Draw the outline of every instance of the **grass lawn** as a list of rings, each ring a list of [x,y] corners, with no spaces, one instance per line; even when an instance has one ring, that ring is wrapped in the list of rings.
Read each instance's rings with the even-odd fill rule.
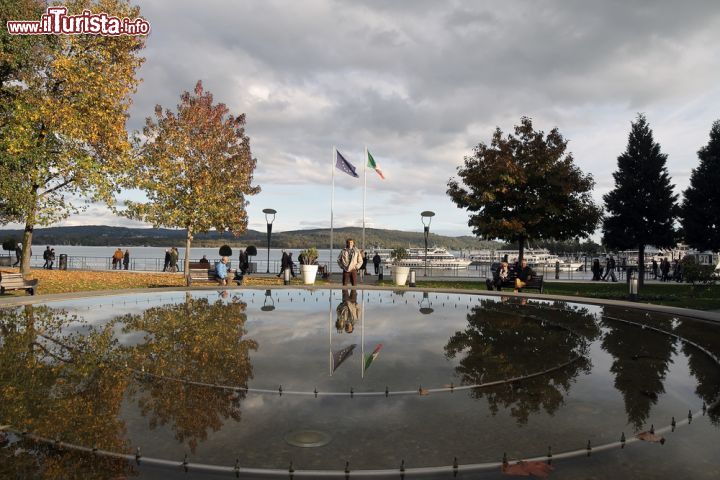
[[[55,270],[33,269],[29,277],[39,280],[36,294],[48,294],[103,290],[113,290],[139,288],[185,287],[184,277],[179,274],[155,273],[137,273],[121,271],[105,271]],[[244,285],[255,286],[274,286],[284,284],[281,278],[275,278],[246,276]],[[3,296],[16,295],[26,295],[25,291],[9,291]],[[14,273],[18,273],[17,269],[5,268],[0,271]],[[294,285],[298,285],[303,282],[297,277],[290,282]],[[327,284],[327,282],[319,280],[315,284]],[[205,286],[213,284],[207,283],[201,283]]]
[[[66,271],[34,269],[29,277],[39,279],[38,294],[45,294],[138,288],[184,287],[184,278],[178,274],[150,273],[137,273],[121,271],[88,271],[70,270]],[[691,285],[674,283],[646,285],[642,291],[638,301],[648,303],[703,310],[720,310],[720,284],[701,291],[694,291]],[[593,283],[547,282],[543,293],[550,294],[605,299],[628,300],[626,283]],[[417,281],[418,288],[448,288],[474,290],[486,290],[484,281],[421,281]],[[280,278],[247,276],[243,285],[254,286],[275,286],[284,284]],[[25,295],[25,291],[12,291],[4,295]],[[290,282],[294,285],[301,285],[301,280],[297,278]],[[392,286],[392,281],[382,281],[379,285]],[[328,281],[318,280],[316,285],[327,285]],[[17,269],[5,268],[2,271],[17,272]]]
[[[663,284],[649,284],[644,286],[638,299],[639,302],[702,310],[720,310],[720,285],[716,285],[698,292],[689,284],[665,283]],[[546,282],[543,294],[589,297],[590,298],[620,300],[628,300],[628,292],[626,283],[607,283],[601,282],[593,283],[553,282]],[[417,281],[417,288],[444,288],[486,290],[485,282],[445,281]],[[382,285],[389,286],[393,285],[391,281],[382,281]],[[531,289],[531,293],[536,291]]]

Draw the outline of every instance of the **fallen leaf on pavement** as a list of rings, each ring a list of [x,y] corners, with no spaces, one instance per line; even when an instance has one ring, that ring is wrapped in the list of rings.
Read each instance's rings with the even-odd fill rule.
[[[503,475],[524,476],[532,476],[540,478],[547,478],[550,473],[554,468],[552,465],[548,465],[545,461],[523,461],[521,460],[514,464],[502,464],[501,471]]]
[[[665,438],[659,435],[652,433],[648,431],[637,433],[635,437],[643,441],[658,443],[663,444],[665,443]]]

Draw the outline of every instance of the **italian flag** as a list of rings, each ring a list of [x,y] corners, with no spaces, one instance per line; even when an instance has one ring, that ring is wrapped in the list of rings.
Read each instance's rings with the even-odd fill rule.
[[[379,344],[371,354],[367,356],[365,361],[364,370],[367,371],[375,359],[378,357],[379,353],[383,346],[382,344]]]
[[[377,165],[374,159],[369,151],[367,151],[367,166],[375,170],[380,177],[380,178],[384,180],[385,179],[384,175],[382,171]]]

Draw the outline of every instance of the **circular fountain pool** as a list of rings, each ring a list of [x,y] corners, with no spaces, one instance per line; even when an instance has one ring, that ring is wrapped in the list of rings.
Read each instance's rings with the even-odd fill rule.
[[[411,291],[268,289],[133,294],[81,299],[1,310],[0,424],[8,426],[0,453],[12,473],[34,468],[59,469],[82,458],[83,468],[112,475],[162,471],[162,475],[222,472],[261,475],[272,473],[316,476],[329,471],[365,475],[372,471],[397,476],[402,466],[406,474],[449,475],[456,473],[467,478],[499,475],[504,456],[511,468],[517,459],[552,458],[553,478],[576,477],[665,478],[670,475],[716,478],[720,470],[717,447],[719,413],[715,407],[720,389],[720,326],[679,316],[625,308],[505,297]],[[636,440],[641,431],[649,441],[663,437],[664,443]],[[95,455],[77,450],[97,448]]]

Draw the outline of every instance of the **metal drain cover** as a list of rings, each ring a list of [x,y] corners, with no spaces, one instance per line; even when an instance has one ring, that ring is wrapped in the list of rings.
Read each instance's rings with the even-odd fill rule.
[[[323,432],[311,430],[301,430],[303,431],[290,432],[285,437],[285,441],[289,444],[298,447],[319,447],[327,445],[331,440],[331,436],[328,434]]]

